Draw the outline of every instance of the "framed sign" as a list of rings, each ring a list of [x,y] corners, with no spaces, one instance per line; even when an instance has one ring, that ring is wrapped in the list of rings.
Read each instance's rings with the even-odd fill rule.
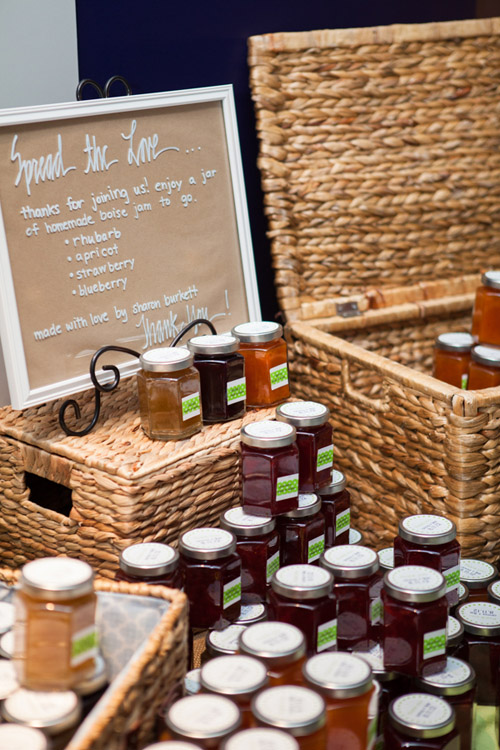
[[[248,319],[261,319],[240,155],[232,86],[219,87],[0,111],[0,331],[12,405],[17,410],[90,388],[89,365],[92,354],[103,345],[119,345],[139,351],[168,344],[193,318],[209,318],[220,333]],[[137,371],[139,362],[123,355],[118,365],[123,376]]]

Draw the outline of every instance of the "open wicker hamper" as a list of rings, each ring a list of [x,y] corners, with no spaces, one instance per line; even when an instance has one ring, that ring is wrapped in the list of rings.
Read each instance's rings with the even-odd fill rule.
[[[479,272],[500,265],[500,18],[450,23],[270,34],[249,39],[249,60],[260,147],[260,165],[279,300],[288,322],[293,395],[325,402],[331,407],[337,465],[345,471],[352,494],[355,523],[366,533],[368,543],[379,547],[391,541],[401,515],[433,511],[455,520],[464,555],[496,560],[500,555],[500,388],[464,392],[430,377],[434,338],[446,330],[469,330]]]

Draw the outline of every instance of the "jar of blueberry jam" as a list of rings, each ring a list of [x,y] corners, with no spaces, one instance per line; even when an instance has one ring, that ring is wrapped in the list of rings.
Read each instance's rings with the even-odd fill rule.
[[[349,544],[348,536],[350,527],[350,494],[346,488],[346,480],[343,473],[336,470],[332,470],[331,479],[330,483],[318,489],[317,492],[322,502],[322,513],[325,519],[325,544],[326,548],[341,544]]]
[[[460,750],[460,741],[455,725],[455,713],[453,707],[442,698],[424,693],[409,693],[394,700],[389,706],[388,723],[385,736],[385,750],[402,750],[407,748],[427,750]]]
[[[277,520],[277,525],[280,537],[280,549],[281,565],[306,564],[313,563],[318,564],[319,559],[325,547],[325,519],[321,512],[321,501],[315,493],[299,493],[298,509],[279,516]]]
[[[490,602],[467,602],[458,608],[456,614],[457,618],[463,624],[465,632],[464,640],[455,655],[470,664],[476,672],[477,682],[476,702],[480,705],[498,706],[499,699],[498,692],[498,682],[500,670],[500,606]]]
[[[257,658],[265,664],[268,673],[270,685],[295,684],[302,684],[302,668],[306,652],[306,642],[302,631],[294,625],[272,621],[255,624],[247,627],[240,637],[240,653]]]
[[[145,583],[168,586],[174,588],[182,588],[182,578],[179,565],[179,553],[169,545],[161,543],[139,543],[127,547],[121,552],[119,562],[120,568],[116,575],[116,580],[134,583]]]

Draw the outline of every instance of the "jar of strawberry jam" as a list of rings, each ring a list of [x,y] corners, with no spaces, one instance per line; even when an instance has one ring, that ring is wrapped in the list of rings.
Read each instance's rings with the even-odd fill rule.
[[[206,648],[201,657],[201,663],[203,664],[215,657],[219,657],[225,655],[234,655],[238,653],[240,637],[246,627],[242,625],[232,624],[221,630],[211,630],[207,632],[206,639]]]
[[[169,545],[161,543],[138,543],[125,548],[120,554],[119,564],[120,568],[116,575],[116,580],[134,583],[139,582],[166,586],[174,588],[182,588],[182,578],[179,566],[179,553]]]
[[[196,695],[184,697],[172,704],[164,716],[168,732],[173,739],[191,741],[208,750],[214,750],[220,747],[222,741],[238,729],[241,724],[241,714],[234,702],[223,696],[200,693]]]
[[[465,638],[461,646],[457,650],[456,655],[471,665],[476,672],[477,682],[476,702],[480,705],[498,706],[497,688],[500,666],[500,606],[490,602],[467,602],[457,609],[457,618],[462,622],[465,632]]]
[[[280,536],[280,561],[282,565],[317,563],[325,547],[325,519],[321,512],[321,501],[315,493],[299,493],[298,508],[285,514],[279,516],[277,522],[278,531]]]
[[[294,510],[298,507],[299,481],[299,456],[296,440],[295,428],[287,424],[269,420],[249,424],[241,429],[241,464],[243,509],[245,513],[264,516],[274,516]]]
[[[420,676],[425,664],[432,664],[437,671],[445,667],[446,661],[446,629],[448,613],[448,606],[445,594],[446,590],[446,583],[442,574],[431,568],[414,565],[393,568],[385,574],[382,595],[384,611],[383,638],[384,666],[387,671],[395,671],[415,677]]]
[[[265,664],[268,673],[270,685],[293,684],[302,684],[302,665],[304,661],[306,650],[306,642],[302,631],[297,627],[288,623],[274,622],[268,621],[249,626],[240,636],[240,652],[247,655],[257,658]]]
[[[274,574],[271,584],[272,589],[269,593],[269,615],[272,620],[294,624],[302,630],[306,640],[308,654],[335,649],[337,644],[337,605],[334,594],[332,593],[333,577],[330,572],[318,567],[303,564],[283,567]]]
[[[207,527],[194,529],[181,535],[179,545],[181,568],[185,592],[190,602],[190,628],[223,628],[239,617],[241,604],[241,561],[236,552],[236,538],[230,531]]]
[[[500,347],[478,345],[472,349],[470,366],[469,371],[469,390],[478,390],[493,387],[500,385]]]
[[[276,409],[276,419],[294,426],[296,430],[299,453],[299,488],[301,492],[313,492],[319,488],[330,484],[333,462],[333,445],[332,428],[329,422],[330,413],[327,407],[319,403],[310,401],[297,401],[283,404]]]
[[[252,700],[252,709],[258,725],[282,729],[296,738],[301,750],[323,750],[326,746],[326,713],[324,700],[320,694],[306,687],[292,685],[283,685],[265,689]]]
[[[472,334],[476,337],[479,342],[487,344],[500,345],[500,271],[496,270],[490,270],[482,275],[481,286],[477,288],[473,315],[472,328]]]
[[[381,597],[383,582],[379,569],[379,562],[377,553],[367,547],[359,545],[340,545],[326,550],[320,558],[320,565],[332,573],[334,580],[333,592],[337,601],[337,643],[339,651],[349,651],[358,646],[368,648],[370,641],[377,642],[381,639],[381,628],[383,611]]]
[[[426,514],[405,517],[400,521],[398,535],[394,541],[394,563],[395,567],[402,565],[421,565],[436,569],[445,577],[447,588],[446,594],[449,606],[452,607],[458,604],[458,589],[460,578],[460,545],[456,539],[456,526],[452,521],[441,516]]]
[[[434,351],[434,356],[433,377],[462,389],[467,389],[470,358],[471,356],[471,350],[475,342],[471,334],[464,332],[450,332],[439,335],[435,342]]]
[[[248,728],[255,725],[251,709],[251,702],[253,697],[268,684],[268,679],[266,667],[260,660],[244,655],[236,655],[232,656],[221,656],[211,660],[201,668],[200,684],[204,692],[225,696],[230,699],[238,706],[242,716],[241,729]]]
[[[468,602],[481,601],[488,601],[488,585],[498,578],[498,571],[496,567],[488,562],[476,559],[464,559],[462,558],[460,562],[460,578],[467,586],[469,590]]]
[[[338,544],[348,543],[348,537],[350,526],[350,494],[346,488],[346,480],[343,473],[336,470],[332,470],[330,484],[324,486],[318,489],[317,492],[322,502],[322,513],[325,519],[325,546],[328,548]]]
[[[273,574],[280,566],[280,542],[274,518],[246,514],[241,506],[225,511],[221,516],[220,521],[221,527],[230,531],[235,535],[237,550],[242,562],[242,603],[254,603],[265,602],[268,588]]]
[[[204,335],[193,337],[187,342],[187,346],[194,355],[194,366],[199,372],[201,384],[202,412],[204,424],[225,422],[244,416],[246,409],[246,395],[245,362],[243,356],[238,353],[239,341],[234,335]]]
[[[423,693],[410,693],[394,700],[389,706],[388,723],[385,738],[385,750],[403,750],[403,748],[410,748],[430,750],[459,750],[460,743],[455,725],[455,716],[453,707],[440,697]]]
[[[288,374],[287,346],[283,336],[283,328],[279,323],[265,321],[244,323],[236,326],[232,329],[232,334],[238,338],[240,343],[239,351],[243,356],[245,360],[247,387],[247,407],[262,407],[275,405],[289,398],[290,392],[289,387]]]
[[[226,740],[223,746],[223,750],[299,750],[299,746],[297,740],[292,736],[280,730],[262,727],[247,729],[236,733]]]

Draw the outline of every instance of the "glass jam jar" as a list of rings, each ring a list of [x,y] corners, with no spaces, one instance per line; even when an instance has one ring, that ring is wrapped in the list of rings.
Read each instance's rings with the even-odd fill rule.
[[[440,335],[436,340],[434,348],[434,355],[433,376],[440,380],[462,389],[467,389],[471,350],[475,342],[471,334],[464,332],[448,332]]]
[[[0,750],[50,750],[49,742],[43,732],[38,729],[22,725],[2,724],[0,727]]]
[[[468,602],[483,601],[488,601],[488,585],[498,578],[498,571],[496,567],[488,562],[476,559],[464,559],[462,558],[460,562],[460,579],[467,585],[469,592]]]
[[[274,516],[294,510],[298,507],[299,481],[299,456],[296,440],[295,428],[290,425],[269,420],[251,423],[241,429],[241,465],[243,510],[247,513],[263,516]]]
[[[478,390],[493,387],[500,385],[500,347],[478,345],[472,349],[470,366],[469,371],[469,390]]]
[[[462,660],[452,657],[448,657],[445,669],[440,672],[427,675],[425,667],[421,678],[417,682],[418,689],[444,698],[454,708],[456,720],[455,725],[460,737],[460,750],[471,750],[473,718],[473,708],[476,678],[475,673],[471,666]]]
[[[403,748],[420,748],[427,750],[460,750],[460,743],[455,725],[454,709],[442,698],[424,693],[410,693],[394,700],[389,706],[388,723],[385,738],[385,750],[403,750]]]
[[[265,321],[244,323],[236,326],[232,329],[232,334],[240,340],[239,352],[244,356],[247,382],[247,407],[263,407],[275,405],[289,398],[290,394],[288,374],[287,346],[283,336],[283,328],[279,323]]]
[[[261,603],[256,603],[254,604],[242,604],[239,618],[235,622],[234,624],[243,625],[246,627],[267,620],[267,608],[265,604]]]
[[[235,535],[237,551],[241,559],[242,567],[242,603],[254,603],[265,602],[268,588],[273,574],[280,566],[280,542],[275,519],[266,517],[246,514],[241,506],[225,511],[221,516],[220,521],[221,527],[230,531]]]
[[[446,647],[448,656],[455,656],[457,649],[461,644],[464,638],[464,628],[462,624],[458,619],[449,614],[447,622],[447,642]]]
[[[295,684],[302,684],[302,667],[306,651],[306,642],[302,631],[297,627],[288,623],[272,622],[263,622],[247,627],[240,637],[240,652],[259,659],[264,663],[267,669],[270,685]]]
[[[322,651],[335,649],[337,644],[337,603],[332,591],[333,577],[330,572],[318,567],[303,564],[283,567],[274,575],[271,583],[272,589],[269,593],[269,615],[272,620],[294,624],[302,630],[306,640],[307,653],[311,655]]]
[[[386,671],[395,671],[415,677],[420,676],[425,665],[430,664],[438,671],[444,668],[446,663],[446,629],[448,613],[448,604],[445,596],[446,583],[441,573],[429,567],[412,565],[397,567],[385,574],[382,595],[384,610],[383,639],[384,664]]]
[[[370,705],[376,693],[371,668],[366,661],[354,655],[343,653],[325,653],[311,657],[304,663],[303,670],[305,684],[321,694],[326,703],[327,741],[326,747],[340,747],[344,750],[363,750],[370,745],[371,722],[369,714],[374,707]]]
[[[223,529],[204,527],[184,532],[179,539],[180,562],[185,592],[190,602],[190,628],[223,628],[240,616],[241,588],[241,561],[236,552],[236,537],[230,532]]]
[[[299,453],[299,491],[304,492],[313,492],[319,488],[330,484],[333,464],[333,434],[329,419],[330,413],[327,407],[319,403],[310,401],[295,401],[280,405],[276,410],[276,420],[295,426]]]
[[[464,625],[465,637],[461,645],[457,650],[456,655],[471,665],[476,672],[477,680],[476,702],[480,705],[497,706],[498,702],[497,688],[500,668],[500,606],[489,602],[467,602],[459,607],[456,614],[458,619]]]
[[[318,489],[317,492],[322,502],[321,510],[325,520],[325,547],[328,548],[338,544],[348,543],[348,534],[350,527],[350,494],[346,488],[346,480],[343,473],[336,470],[332,470],[330,484],[324,486]]]
[[[95,623],[96,597],[93,588],[94,573],[90,565],[80,560],[65,557],[37,559],[28,563],[22,568],[19,588],[15,593],[14,661],[20,684],[32,690],[65,690],[94,674],[97,664],[98,649],[97,632]]]
[[[326,746],[326,709],[324,699],[316,692],[306,687],[291,685],[281,685],[263,690],[252,700],[252,707],[253,713],[259,725],[282,729],[296,738],[301,750],[323,750]]]
[[[194,366],[199,372],[201,384],[202,414],[204,424],[225,422],[244,416],[246,409],[246,394],[245,361],[242,355],[238,353],[239,343],[238,339],[231,335],[204,335],[191,338],[187,343],[188,348],[194,355]]]
[[[68,744],[78,725],[81,715],[81,701],[73,691],[47,692],[39,692],[23,689],[19,689],[8,697],[1,706],[1,712],[3,720],[10,723],[21,724],[42,730],[51,740],[51,750],[63,750]]]
[[[165,722],[168,732],[173,739],[191,741],[202,748],[212,750],[219,747],[223,740],[239,729],[241,722],[241,714],[234,702],[223,696],[200,693],[196,695],[184,697],[172,704],[165,714]]]
[[[500,271],[496,270],[490,270],[482,275],[481,286],[477,288],[472,323],[472,333],[479,342],[487,344],[500,345]]]
[[[446,594],[449,606],[452,607],[458,605],[458,589],[460,578],[460,545],[456,539],[456,526],[452,521],[441,516],[426,514],[405,517],[400,521],[398,535],[394,541],[394,563],[395,567],[403,565],[420,565],[436,569],[445,577],[447,588]]]
[[[161,543],[138,543],[125,548],[120,554],[119,562],[120,568],[116,574],[116,580],[132,583],[144,583],[168,586],[172,588],[182,588],[182,578],[179,565],[179,553],[169,545]]]
[[[202,667],[200,681],[202,688],[205,692],[224,696],[234,701],[239,708],[242,717],[241,728],[248,728],[255,725],[251,709],[251,699],[268,684],[268,679],[266,667],[260,660],[244,655],[235,655],[233,656],[222,656],[211,660]]]
[[[358,646],[368,648],[371,641],[376,642],[380,641],[383,610],[381,596],[383,581],[379,568],[378,554],[367,547],[359,545],[340,545],[326,550],[320,558],[320,565],[332,574],[334,581],[333,590],[337,603],[337,646],[340,651],[349,651]]]
[[[206,649],[203,653],[201,659],[202,664],[215,657],[219,657],[225,655],[233,655],[238,653],[240,636],[245,629],[245,625],[240,625],[232,624],[222,630],[210,630],[206,636]]]
[[[358,530],[351,527],[349,530],[349,544],[354,545],[363,544],[363,542],[364,538],[362,533]]]
[[[380,568],[383,573],[394,568],[394,551],[393,547],[387,547],[382,549],[377,552],[379,558],[379,562]]]
[[[256,728],[246,729],[236,733],[226,740],[223,746],[223,750],[299,750],[299,746],[296,739],[292,736],[280,730],[261,727],[254,727]]]
[[[317,563],[325,547],[325,519],[321,512],[321,501],[315,493],[299,493],[298,508],[294,510],[279,516],[277,523],[280,540],[280,551],[281,565]]]
[[[193,355],[184,347],[164,347],[145,351],[140,357],[141,370],[137,373],[137,382],[142,429],[149,438],[163,440],[177,440],[184,439],[201,430],[202,424],[200,396],[200,377],[193,365]]]

